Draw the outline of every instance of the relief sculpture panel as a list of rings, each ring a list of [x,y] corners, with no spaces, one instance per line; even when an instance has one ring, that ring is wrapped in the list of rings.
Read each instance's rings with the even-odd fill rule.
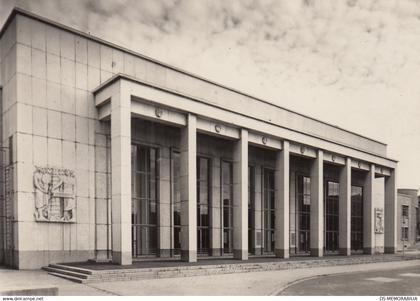
[[[36,167],[33,177],[34,183],[35,211],[34,215],[36,221],[51,222],[76,222],[75,189],[75,176],[74,171],[66,169],[46,168]]]
[[[384,233],[384,231],[383,208],[375,208],[375,233],[382,234],[380,233]]]

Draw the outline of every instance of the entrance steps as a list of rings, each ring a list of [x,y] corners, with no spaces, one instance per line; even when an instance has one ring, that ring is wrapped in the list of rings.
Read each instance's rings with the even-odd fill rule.
[[[198,276],[237,273],[282,270],[348,265],[361,264],[367,263],[386,262],[420,259],[420,254],[415,254],[403,256],[395,254],[387,255],[361,255],[345,257],[343,256],[332,256],[320,258],[295,258],[287,260],[276,259],[273,257],[271,261],[259,261],[255,258],[251,259],[250,262],[244,262],[233,260],[230,262],[221,264],[214,260],[210,263],[189,265],[189,264],[180,262],[178,266],[162,266],[163,261],[156,263],[156,267],[136,267],[136,265],[125,267],[115,266],[109,265],[105,267],[95,268],[85,268],[81,265],[75,266],[71,264],[51,264],[43,269],[52,275],[80,283],[86,283],[114,281],[168,278]]]

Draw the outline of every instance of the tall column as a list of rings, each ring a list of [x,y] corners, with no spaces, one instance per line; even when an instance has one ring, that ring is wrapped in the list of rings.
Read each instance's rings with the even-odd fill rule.
[[[311,181],[311,193],[310,216],[310,242],[311,256],[319,257],[323,256],[324,239],[323,202],[323,150],[318,150],[316,159],[314,159],[311,168],[311,173],[310,177]]]
[[[181,261],[196,262],[197,260],[197,214],[196,210],[197,206],[196,186],[197,188],[196,173],[196,141],[197,137],[196,132],[196,116],[189,114],[187,120],[187,126],[181,129],[180,160],[181,169],[180,173],[181,203]]]
[[[351,158],[346,158],[345,166],[342,167],[340,171],[339,184],[340,188],[339,197],[339,248],[340,254],[349,256],[351,253]]]
[[[397,247],[397,199],[396,176],[396,169],[391,170],[391,175],[385,178],[385,224],[384,228],[385,232],[385,239],[384,243],[385,249],[384,248],[385,253],[396,253]]]
[[[248,131],[245,129],[241,129],[241,135],[240,139],[236,144],[234,150],[233,183],[233,223],[234,227],[233,234],[234,259],[247,260],[248,258]]]
[[[112,257],[113,262],[122,265],[130,265],[132,261],[131,220],[131,123],[131,119],[130,96],[124,86],[123,80],[121,81],[111,100],[111,154],[112,180],[111,184],[112,194]]]
[[[276,257],[285,258],[289,258],[289,141],[283,141],[283,150],[277,152],[276,159],[275,182],[275,253]]]
[[[375,239],[374,232],[374,221],[373,198],[374,194],[373,190],[373,186],[375,175],[375,165],[371,163],[370,169],[366,175],[364,183],[363,200],[363,248],[365,254],[374,254],[375,245],[374,240]]]

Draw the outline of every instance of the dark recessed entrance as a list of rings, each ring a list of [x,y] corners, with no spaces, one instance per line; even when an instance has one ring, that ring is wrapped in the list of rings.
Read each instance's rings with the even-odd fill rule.
[[[351,191],[351,250],[356,251],[363,251],[363,188],[358,186],[352,186]]]
[[[339,240],[339,183],[331,181],[326,181],[325,184],[324,212],[324,224],[325,234],[324,238],[325,244],[325,252],[338,252],[339,243],[338,238]]]
[[[310,212],[311,194],[311,190],[310,177],[298,175],[296,180],[297,180],[297,203],[296,218],[297,236],[297,240],[296,249],[297,253],[310,253]]]
[[[132,253],[133,257],[148,255],[155,255],[157,252],[157,228],[158,184],[159,179],[158,174],[158,150],[154,148],[138,145],[132,145],[131,151],[132,159],[132,249]]]
[[[274,247],[275,241],[274,237],[275,223],[275,209],[274,205],[275,201],[274,171],[275,170],[264,168],[263,187],[263,206],[264,244],[264,253],[270,253],[274,252]]]

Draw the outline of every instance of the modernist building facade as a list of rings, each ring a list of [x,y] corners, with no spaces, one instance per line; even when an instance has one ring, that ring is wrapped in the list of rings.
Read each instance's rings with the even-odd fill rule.
[[[267,255],[285,258],[299,253],[318,257],[335,252],[346,256],[356,253],[395,252],[397,244],[396,223],[396,161],[388,158],[385,144],[275,105],[204,79],[75,30],[15,8],[0,33],[1,69],[1,138],[4,160],[2,175],[1,257],[4,263],[19,268],[38,268],[51,263],[89,260],[111,260],[117,264],[128,265],[136,258],[177,257],[184,261],[194,262],[205,256],[224,256],[247,261],[249,256]],[[379,180],[383,198],[376,202],[374,188]]]

